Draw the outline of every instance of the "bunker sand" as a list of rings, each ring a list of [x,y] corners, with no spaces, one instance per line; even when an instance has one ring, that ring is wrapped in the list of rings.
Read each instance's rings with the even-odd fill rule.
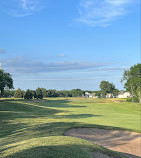
[[[109,130],[93,128],[73,128],[75,129],[70,129],[65,132],[65,135],[84,139],[95,143],[96,144],[103,146],[114,151],[120,152],[126,155],[127,157],[132,158],[141,158],[141,134],[127,131]],[[100,155],[95,153],[95,157],[100,158]]]

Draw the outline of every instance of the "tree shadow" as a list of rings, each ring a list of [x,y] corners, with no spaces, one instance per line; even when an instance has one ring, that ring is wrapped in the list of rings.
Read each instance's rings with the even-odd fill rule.
[[[16,121],[14,123],[14,120],[23,119],[30,119],[46,117],[49,118],[54,118],[55,114],[60,113],[65,111],[61,110],[58,110],[49,108],[42,106],[32,104],[28,104],[16,102],[0,102],[0,138],[5,137],[19,132],[16,132],[27,127],[28,129],[28,123],[22,122],[21,123]]]
[[[99,117],[104,115],[100,115],[86,114],[71,114],[69,115],[57,115],[60,117],[70,118],[74,119],[78,119],[92,117]]]
[[[4,119],[8,119],[8,120],[12,119],[21,118],[31,118],[42,117],[46,116],[49,117],[53,115],[54,114],[58,113],[63,112],[63,110],[59,110],[53,109],[40,105],[36,104],[32,104],[24,102],[3,102],[1,103],[0,104],[0,118]]]
[[[45,102],[41,103],[43,106],[51,107],[62,108],[72,108],[70,107],[75,108],[79,108],[88,107],[84,105],[75,105],[67,104],[70,102],[69,99],[59,99],[58,97],[58,100],[46,100]]]
[[[14,120],[23,119],[30,119],[39,118],[45,117],[53,119],[64,119],[68,118],[77,119],[91,117],[96,117],[99,115],[84,114],[72,115],[74,114],[68,115],[56,115],[59,113],[65,113],[70,111],[67,111],[50,108],[48,106],[48,101],[45,101],[45,103],[38,104],[31,101],[15,101],[8,100],[0,102],[0,120],[1,126],[0,131],[1,129],[0,136],[1,138],[7,136],[9,136],[13,134],[20,133],[21,130],[26,128],[29,129],[33,128],[34,130],[34,126],[30,127],[27,123],[21,123],[13,122]],[[67,99],[65,100],[60,100],[59,106],[61,106],[62,103],[64,107],[66,107],[69,105],[64,105],[65,103],[69,101]],[[50,101],[51,105],[53,102],[53,106],[56,103],[58,103],[58,99],[57,102],[54,103],[54,101]],[[49,132],[50,134],[52,131],[52,129],[50,129]]]
[[[1,102],[5,102],[18,101],[24,101],[24,99],[23,98],[19,99],[15,98],[3,98],[1,99],[0,97],[0,104]]]

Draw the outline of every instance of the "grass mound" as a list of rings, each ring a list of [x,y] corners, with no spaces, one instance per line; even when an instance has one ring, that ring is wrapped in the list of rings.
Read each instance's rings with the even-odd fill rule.
[[[19,142],[4,146],[3,149],[3,151],[1,157],[4,158],[93,158],[93,152],[96,151],[118,158],[124,158],[124,157],[115,152],[109,150],[89,142],[81,139],[77,138],[62,136],[51,136],[53,137],[48,137],[34,138],[32,139]]]
[[[8,145],[3,148],[4,152],[3,151],[2,157],[7,158],[81,158],[92,158],[90,150],[91,145],[89,142],[81,140],[81,139],[74,138],[62,136],[54,136],[52,137],[47,137],[35,138],[28,140],[23,141],[9,145]]]

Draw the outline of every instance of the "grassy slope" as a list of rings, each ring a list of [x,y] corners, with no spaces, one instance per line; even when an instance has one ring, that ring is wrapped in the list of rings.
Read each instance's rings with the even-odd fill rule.
[[[105,149],[83,140],[75,138],[65,137],[62,136],[65,130],[69,128],[75,127],[86,126],[90,127],[94,126],[104,128],[108,128],[112,129],[115,127],[122,128],[126,128],[135,131],[139,131],[140,127],[139,120],[139,114],[140,104],[125,103],[127,102],[119,103],[111,103],[111,100],[91,99],[86,99],[74,98],[70,99],[58,98],[53,98],[41,103],[35,103],[31,101],[27,102],[21,100],[17,101],[13,101],[1,100],[0,103],[0,142],[2,154],[1,157],[16,158],[27,157],[27,152],[29,157],[34,158],[38,157],[39,150],[43,155],[39,157],[48,157],[51,158],[59,157],[66,158],[66,154],[71,156],[67,158],[75,157],[75,158],[80,157],[91,158],[92,156],[91,151],[95,149],[100,151],[105,152],[110,155],[114,155],[116,153],[108,151]],[[120,157],[117,153],[115,157]]]

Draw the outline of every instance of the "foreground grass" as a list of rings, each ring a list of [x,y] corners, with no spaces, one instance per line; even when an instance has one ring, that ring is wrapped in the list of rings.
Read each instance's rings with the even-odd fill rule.
[[[93,157],[92,151],[97,150],[106,154],[111,155],[116,158],[121,157],[118,153],[112,152],[106,149],[88,142],[81,139],[74,138],[68,137],[63,136],[64,131],[69,128],[78,127],[94,127],[110,129],[119,129],[130,130],[134,131],[139,132],[140,128],[140,105],[136,103],[121,102],[121,100],[90,99],[74,98],[49,98],[45,101],[39,102],[32,101],[16,100],[0,100],[0,137],[1,153],[1,157],[12,158],[36,158],[40,157],[55,158],[89,158]]]

